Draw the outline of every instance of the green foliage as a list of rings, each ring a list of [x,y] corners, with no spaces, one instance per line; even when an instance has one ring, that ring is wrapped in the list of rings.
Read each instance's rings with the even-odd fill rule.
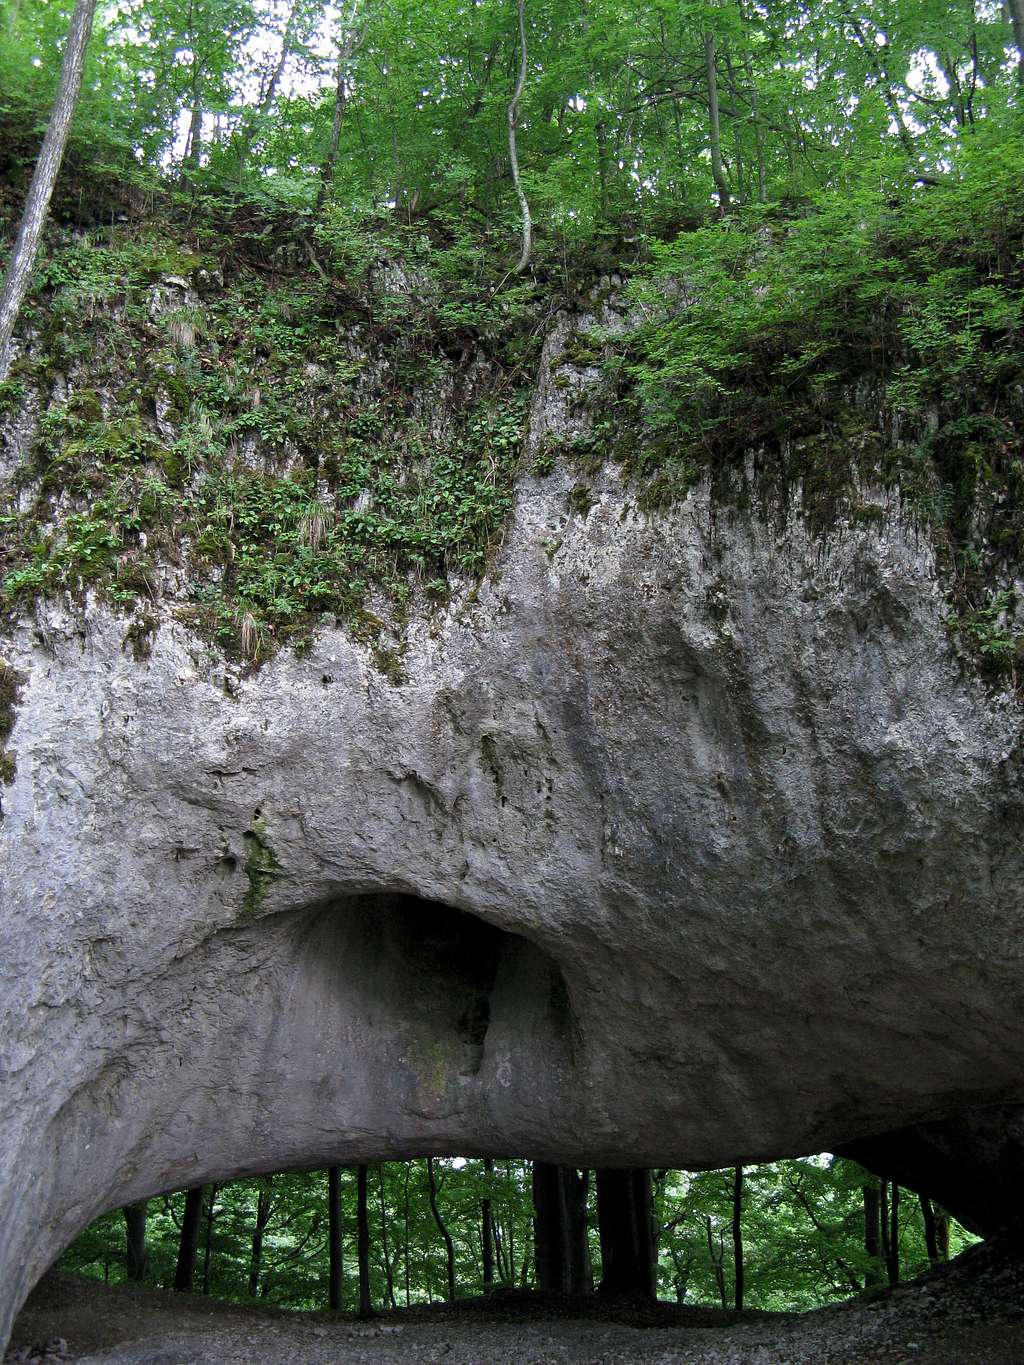
[[[26,680],[24,675],[4,660],[0,658],[0,783],[7,785],[12,783],[16,774],[16,754],[6,746],[14,727],[17,707],[20,701],[23,686]]]
[[[775,1310],[810,1308],[861,1293],[865,1278],[877,1270],[863,1250],[863,1184],[874,1179],[852,1162],[819,1156],[746,1169],[742,1212],[747,1306]],[[260,1190],[271,1194],[256,1291],[262,1301],[305,1310],[325,1307],[327,1279],[326,1177],[321,1173],[274,1175],[208,1187],[196,1287],[220,1298],[249,1300],[253,1229]],[[531,1171],[528,1161],[496,1161],[490,1176],[479,1159],[435,1159],[439,1207],[455,1245],[457,1290],[462,1295],[482,1292],[481,1199],[490,1198],[496,1231],[495,1282],[502,1285],[534,1284]],[[660,1297],[713,1306],[721,1301],[715,1261],[720,1261],[728,1305],[732,1302],[733,1261],[731,1235],[733,1171],[659,1171],[654,1173]],[[371,1165],[368,1178],[372,1299],[379,1308],[440,1300],[446,1293],[446,1250],[429,1206],[425,1161]],[[61,1267],[117,1282],[125,1277],[124,1225],[119,1212],[103,1216],[65,1252]],[[183,1195],[173,1195],[149,1202],[147,1283],[168,1288],[173,1282]],[[918,1200],[904,1191],[898,1218],[899,1259],[903,1279],[922,1272],[928,1265]],[[342,1180],[344,1299],[348,1310],[356,1308],[355,1171]],[[596,1282],[602,1273],[592,1179],[587,1232]],[[954,1223],[950,1226],[952,1255],[973,1240]]]
[[[317,621],[330,614],[370,640],[383,628],[378,609],[368,610],[368,596],[384,594],[399,629],[416,594],[428,604],[446,597],[450,576],[479,576],[511,504],[525,405],[524,380],[517,375],[522,315],[511,305],[488,321],[493,359],[488,381],[457,400],[433,431],[420,414],[437,408],[455,369],[446,351],[454,324],[440,305],[420,308],[410,293],[401,314],[412,324],[395,336],[396,294],[387,281],[339,318],[335,299],[312,288],[309,275],[286,288],[266,289],[256,271],[239,274],[230,288],[204,286],[198,303],[193,282],[217,278],[218,265],[207,255],[176,250],[161,237],[132,238],[131,233],[55,251],[40,270],[36,299],[46,298],[48,320],[76,310],[90,360],[68,357],[65,326],[48,325],[39,344],[19,365],[19,381],[45,396],[59,367],[70,363],[90,384],[49,400],[38,420],[32,459],[0,513],[7,532],[0,553],[1,597],[12,607],[42,594],[96,590],[126,610],[157,599],[160,562],[182,564],[188,577],[178,608],[229,653],[256,663],[285,642],[304,642]],[[393,386],[367,394],[360,375],[366,365],[384,365]],[[396,682],[401,674],[394,649],[378,646],[377,660]]]
[[[748,461],[756,461],[762,501],[784,505],[798,497],[805,514],[825,525],[857,512],[863,482],[897,486],[935,533],[954,603],[964,619],[963,638],[980,651],[989,676],[1008,673],[1014,657],[1012,641],[988,638],[977,604],[1013,577],[1024,533],[1020,448],[1024,418],[1024,295],[1019,246],[1024,224],[1024,157],[1018,144],[992,143],[980,137],[960,151],[941,184],[908,184],[897,166],[881,161],[858,184],[821,193],[794,218],[767,205],[652,247],[652,261],[631,286],[631,298],[642,319],[623,347],[610,335],[606,382],[622,415],[616,444],[607,447],[641,482],[640,501],[649,508],[686,493],[697,477],[710,476],[719,497],[749,499]]]

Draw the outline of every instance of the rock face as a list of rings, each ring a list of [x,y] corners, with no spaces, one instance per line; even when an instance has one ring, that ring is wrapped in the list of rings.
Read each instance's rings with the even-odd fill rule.
[[[525,480],[492,577],[449,609],[411,627],[402,685],[386,680],[352,639],[326,631],[303,659],[284,653],[253,677],[236,677],[181,625],[167,619],[141,662],[124,645],[125,623],[99,607],[43,606],[3,651],[26,679],[10,744],[18,759],[0,823],[0,1189],[0,1341],[17,1304],[57,1253],[100,1211],[165,1189],[262,1170],[429,1153],[516,1153],[577,1164],[717,1165],[829,1148],[983,1106],[1024,1101],[1024,956],[1018,712],[986,697],[953,658],[929,547],[880,493],[881,516],[815,541],[801,524],[727,515],[699,491],[669,512],[648,519],[610,475],[586,515],[566,515],[567,475]],[[560,415],[541,384],[532,439]]]

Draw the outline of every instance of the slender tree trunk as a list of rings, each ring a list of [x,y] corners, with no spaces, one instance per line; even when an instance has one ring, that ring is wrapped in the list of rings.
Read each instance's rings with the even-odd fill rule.
[[[889,1196],[889,1183],[885,1180],[879,1180],[879,1223],[880,1221],[882,1263],[888,1275],[891,1268],[890,1241]]]
[[[936,1242],[938,1255],[941,1262],[948,1262],[950,1253],[950,1222],[949,1215],[944,1212],[937,1212],[935,1216]]]
[[[387,1231],[387,1218],[385,1202],[383,1171],[383,1163],[378,1163],[378,1185],[381,1227],[381,1245],[385,1276],[387,1302],[392,1309],[397,1307],[394,1290],[393,1268],[391,1264]]]
[[[66,41],[57,93],[25,203],[18,233],[0,292],[0,382],[7,378],[11,366],[13,334],[35,263],[53,192],[80,92],[86,52],[92,27],[96,0],[76,0]]]
[[[888,1276],[890,1285],[894,1286],[898,1284],[900,1275],[899,1264],[899,1220],[900,1186],[894,1181],[891,1186],[890,1221],[890,1233],[888,1241]]]
[[[369,1228],[367,1190],[367,1165],[359,1165],[357,1169],[357,1245],[359,1284],[359,1316],[364,1319],[374,1316],[370,1290],[369,1255]]]
[[[1014,44],[1018,51],[1017,79],[1024,85],[1024,0],[1006,0],[1006,5],[1012,26],[1014,38]]]
[[[202,121],[203,113],[200,100],[201,92],[201,70],[197,56],[193,56],[192,63],[191,92],[191,116],[182,161],[182,179],[187,180],[189,174],[199,168],[202,138]]]
[[[865,1272],[864,1283],[865,1290],[879,1286],[882,1282],[880,1255],[881,1251],[880,1198],[879,1185],[873,1177],[863,1183],[864,1225],[864,1245],[869,1264]]]
[[[252,1238],[248,1292],[250,1297],[258,1296],[259,1291],[263,1243],[265,1230],[270,1218],[271,1208],[271,1199],[273,1176],[266,1176],[260,1180],[257,1196],[256,1212]]]
[[[704,37],[705,62],[710,132],[710,143],[712,175],[718,196],[720,210],[724,213],[730,208],[731,202],[729,188],[722,157],[721,142],[721,128],[718,95],[716,41],[714,33],[708,32]]]
[[[927,1253],[930,1264],[933,1268],[938,1265],[940,1261],[936,1232],[936,1222],[930,1199],[925,1194],[920,1194],[919,1198],[922,1215],[925,1240]]]
[[[410,1307],[410,1280],[409,1229],[410,1207],[409,1190],[410,1170],[409,1163],[407,1160],[404,1164],[404,1288],[405,1306]]]
[[[320,183],[314,213],[319,214],[334,178],[339,152],[341,135],[348,96],[348,89],[352,59],[360,44],[362,36],[357,20],[359,0],[351,0],[339,34],[338,59],[336,71],[335,99],[328,153],[321,171]]]
[[[204,1196],[204,1187],[198,1186],[187,1190],[179,1244],[179,1249],[174,1288],[180,1292],[193,1292],[194,1286],[195,1269]]]
[[[293,37],[298,7],[298,0],[294,0],[286,21],[278,58],[263,91],[258,106],[245,121],[238,140],[238,155],[237,174],[241,178],[257,132],[261,123],[269,113],[288,59],[291,54]]]
[[[339,1165],[328,1167],[328,1229],[329,1263],[328,1292],[329,1308],[334,1311],[342,1311],[344,1306],[343,1277],[343,1231],[341,1201],[341,1173]]]
[[[721,1245],[717,1254],[714,1249],[712,1220],[708,1214],[705,1218],[706,1241],[719,1296],[720,1304],[724,1310],[727,1306],[727,1297],[725,1277],[723,1262],[724,1258],[724,1250]]]
[[[203,1294],[208,1297],[210,1290],[210,1275],[213,1227],[215,1216],[215,1200],[219,1187],[215,1182],[208,1187],[208,1197],[206,1205],[206,1213],[203,1266]]]
[[[432,1157],[427,1157],[427,1164],[429,1199],[431,1209],[435,1222],[444,1241],[446,1252],[447,1284],[447,1300],[453,1302],[456,1295],[454,1244],[448,1229],[440,1213],[437,1200],[437,1185]]]
[[[528,266],[532,250],[533,227],[529,205],[521,180],[516,138],[518,105],[524,89],[527,71],[527,52],[525,22],[525,0],[517,0],[517,17],[519,38],[520,60],[517,81],[507,110],[508,142],[512,178],[520,209],[522,228],[522,244],[519,258],[513,269],[516,274],[522,274]]]
[[[732,1220],[732,1231],[734,1255],[734,1304],[737,1312],[742,1311],[744,1304],[744,1265],[742,1227],[743,1167],[736,1166],[734,1173]]]
[[[147,1259],[146,1237],[147,1201],[141,1202],[123,1207],[126,1226],[126,1268],[127,1278],[132,1281],[141,1282],[144,1277]]]
[[[494,1246],[492,1204],[490,1193],[490,1181],[493,1175],[493,1158],[484,1158],[484,1175],[488,1183],[486,1196],[481,1201],[482,1280],[484,1293],[489,1292],[494,1284]]]

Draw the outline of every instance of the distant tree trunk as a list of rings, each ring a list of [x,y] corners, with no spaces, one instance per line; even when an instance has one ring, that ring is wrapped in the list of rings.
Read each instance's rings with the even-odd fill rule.
[[[357,1169],[357,1246],[359,1281],[359,1316],[364,1319],[374,1316],[370,1290],[369,1257],[369,1229],[367,1191],[367,1165],[359,1165]]]
[[[490,1185],[488,1182],[487,1193],[481,1202],[482,1277],[484,1293],[490,1292],[494,1282],[494,1244],[492,1206],[490,1194]],[[493,1158],[484,1158],[484,1178],[490,1183],[494,1167]]]
[[[601,1294],[622,1294],[649,1299],[656,1297],[656,1256],[652,1209],[650,1170],[599,1169],[596,1173],[597,1201],[602,1264]]]
[[[383,1163],[378,1163],[378,1183],[381,1229],[381,1244],[382,1256],[385,1273],[387,1303],[393,1308],[397,1307],[394,1290],[393,1268],[391,1263],[388,1243],[383,1171]]]
[[[878,1182],[872,1177],[863,1183],[864,1225],[864,1246],[869,1263],[865,1272],[864,1283],[865,1290],[879,1286],[882,1282],[880,1267],[881,1239],[880,1208],[880,1192]]]
[[[245,121],[238,140],[238,158],[237,171],[240,179],[243,175],[248,157],[260,125],[269,113],[288,59],[291,54],[295,22],[297,18],[298,0],[294,0],[288,15],[282,37],[281,47],[274,67],[264,88],[257,108]]]
[[[729,188],[722,157],[721,144],[721,128],[718,93],[716,41],[714,33],[705,33],[704,41],[706,76],[709,117],[710,143],[712,176],[718,195],[720,210],[724,213],[730,208],[731,202]]]
[[[742,1311],[744,1298],[744,1268],[742,1227],[743,1166],[736,1166],[734,1173],[732,1220],[732,1231],[734,1255],[734,1303],[736,1311]]]
[[[198,1186],[187,1190],[179,1244],[179,1249],[174,1288],[180,1292],[193,1292],[194,1286],[195,1269],[204,1196],[204,1187]]]
[[[213,1225],[215,1218],[215,1199],[220,1187],[215,1182],[208,1187],[208,1195],[206,1203],[206,1212],[203,1269],[203,1294],[208,1296],[210,1291],[210,1275]]]
[[[532,250],[533,229],[529,204],[521,180],[516,137],[518,104],[523,92],[527,71],[527,55],[524,0],[517,0],[517,16],[520,56],[519,69],[516,84],[507,110],[508,142],[512,178],[520,209],[522,229],[522,244],[519,258],[513,269],[516,274],[522,274],[528,266]]]
[[[950,1216],[944,1212],[937,1212],[935,1216],[936,1230],[936,1240],[939,1257],[942,1262],[948,1262],[950,1254]]]
[[[250,1297],[258,1297],[261,1271],[263,1242],[266,1227],[270,1219],[273,1176],[262,1177],[258,1186],[255,1218],[252,1237],[248,1291]]]
[[[410,1278],[409,1233],[410,1203],[409,1192],[410,1170],[408,1160],[404,1164],[404,1290],[405,1306],[410,1307]]]
[[[455,1255],[453,1242],[448,1229],[439,1211],[437,1199],[437,1185],[432,1157],[427,1157],[427,1164],[429,1199],[431,1209],[435,1222],[444,1241],[446,1252],[447,1284],[447,1300],[453,1302],[456,1295],[455,1268]]]
[[[935,1268],[940,1262],[940,1258],[936,1230],[936,1221],[930,1199],[922,1193],[919,1198],[922,1215],[927,1254],[931,1266]]]
[[[586,1218],[589,1171],[579,1175],[574,1168],[534,1161],[532,1181],[534,1210],[534,1240],[537,1283],[539,1288],[561,1293],[578,1294],[592,1292],[592,1280]]]
[[[893,1286],[898,1285],[900,1276],[899,1263],[899,1219],[900,1187],[894,1181],[891,1186],[890,1221],[890,1232],[888,1242],[888,1261],[887,1266],[889,1283]]]
[[[879,1220],[880,1224],[882,1261],[887,1274],[891,1276],[890,1233],[889,1206],[889,1183],[883,1179],[879,1181]]]
[[[714,1248],[712,1218],[707,1214],[705,1221],[706,1240],[710,1259],[717,1288],[721,1307],[725,1309],[727,1305],[727,1298],[724,1268],[724,1248],[720,1240],[719,1251],[716,1253]]]
[[[328,1168],[328,1224],[329,1270],[328,1288],[329,1308],[334,1311],[340,1311],[344,1308],[343,1285],[343,1253],[340,1166],[334,1165]]]
[[[132,1281],[141,1282],[144,1277],[147,1259],[146,1237],[147,1201],[141,1202],[123,1207],[126,1226],[126,1268],[127,1278]]]
[[[1014,44],[1018,51],[1017,80],[1024,84],[1024,0],[1007,0],[1007,5],[1014,36]]]
[[[339,37],[335,92],[335,99],[328,153],[321,171],[320,182],[314,213],[319,214],[334,178],[340,146],[340,140],[348,96],[348,87],[352,60],[363,38],[357,20],[359,0],[351,0],[346,14],[342,22]]]
[[[191,116],[182,159],[182,181],[187,180],[189,172],[193,172],[199,167],[201,152],[203,110],[201,104],[202,74],[198,57],[193,54],[191,74]]]
[[[66,41],[57,93],[24,206],[18,233],[0,292],[0,381],[6,380],[10,369],[13,333],[34,267],[54,188],[80,92],[86,52],[91,32],[97,0],[76,0]]]

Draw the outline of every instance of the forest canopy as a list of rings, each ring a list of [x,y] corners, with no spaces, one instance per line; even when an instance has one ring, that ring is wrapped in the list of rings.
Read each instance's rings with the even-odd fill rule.
[[[665,233],[706,216],[709,207],[790,201],[863,182],[865,171],[921,184],[945,178],[965,138],[993,144],[1013,135],[1020,108],[1020,0],[844,0],[695,3],[691,0],[525,0],[527,66],[516,120],[524,186],[541,236],[567,243],[616,227]],[[308,212],[326,195],[352,215],[390,213],[407,221],[432,213],[486,226],[515,213],[506,125],[521,58],[516,5],[509,0],[346,0],[341,7],[311,0],[117,0],[99,4],[73,140],[99,169],[181,175],[192,186],[253,195]],[[0,115],[8,135],[22,127],[28,156],[55,89],[70,5],[8,0],[0,30]]]

